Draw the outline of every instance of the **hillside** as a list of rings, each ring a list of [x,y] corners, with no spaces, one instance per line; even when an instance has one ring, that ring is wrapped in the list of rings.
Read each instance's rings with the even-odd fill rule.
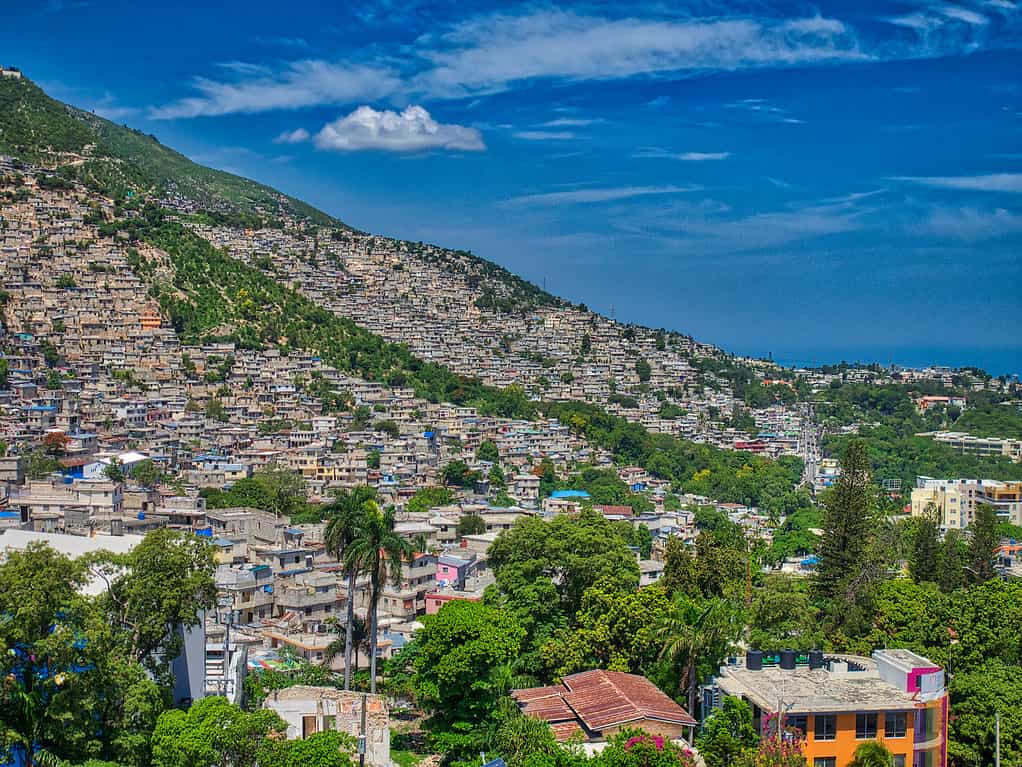
[[[338,233],[355,233],[349,226],[301,201],[246,178],[202,166],[160,143],[156,137],[115,123],[53,99],[28,78],[0,78],[0,153],[51,169],[66,177],[71,177],[112,198],[149,194],[175,210],[197,214],[204,221],[239,227],[282,226],[286,223],[300,226],[319,225]],[[500,288],[486,293],[496,304],[529,306],[557,304],[561,301],[498,265],[463,251],[432,249],[431,258],[444,265],[466,264],[478,280],[491,282]],[[406,243],[411,248],[421,247],[423,243]]]
[[[240,221],[247,222],[289,215],[316,223],[341,226],[340,222],[302,202],[254,181],[196,164],[183,155],[163,145],[155,138],[52,99],[30,80],[0,77],[0,152],[59,171],[113,196],[146,193],[168,198],[180,197],[192,202],[200,209],[231,215]]]

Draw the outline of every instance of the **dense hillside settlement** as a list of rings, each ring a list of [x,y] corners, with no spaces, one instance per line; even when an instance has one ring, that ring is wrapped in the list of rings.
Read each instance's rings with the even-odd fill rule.
[[[916,370],[845,364],[802,370],[735,356],[674,331],[624,324],[556,298],[473,254],[362,233],[252,182],[172,164],[181,181],[144,174],[123,148],[139,138],[2,82],[6,103],[66,126],[42,143],[8,115],[0,153],[0,623],[8,681],[0,703],[7,762],[102,765],[345,765],[362,755],[374,767],[472,763],[483,750],[513,766],[589,761],[689,765],[858,765],[862,743],[879,743],[899,765],[989,765],[992,700],[1014,701],[1022,690],[1017,626],[1022,619],[1022,420],[1017,379],[936,367]],[[1022,722],[1006,708],[1004,730],[1021,762]],[[226,744],[216,726],[226,721],[249,735]]]

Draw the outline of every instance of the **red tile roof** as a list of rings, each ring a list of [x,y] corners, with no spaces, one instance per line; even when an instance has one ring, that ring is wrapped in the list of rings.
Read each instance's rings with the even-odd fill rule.
[[[684,709],[643,676],[594,669],[565,677],[562,685],[515,690],[511,693],[524,713],[551,723],[558,741],[568,740],[575,732],[585,729],[597,733],[606,728],[650,719],[693,727],[697,723]]]
[[[563,698],[590,730],[595,730],[643,719],[655,719],[676,724],[695,725],[696,721],[678,704],[643,676],[600,670],[572,674],[562,681],[570,691]]]

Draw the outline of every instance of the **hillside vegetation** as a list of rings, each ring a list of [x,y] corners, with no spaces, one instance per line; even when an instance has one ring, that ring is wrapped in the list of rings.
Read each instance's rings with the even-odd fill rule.
[[[0,153],[57,170],[111,196],[121,197],[129,193],[151,193],[163,196],[179,195],[193,202],[200,208],[237,216],[240,223],[254,223],[258,220],[287,214],[319,224],[343,226],[340,222],[304,203],[251,180],[196,164],[183,155],[161,144],[155,137],[111,122],[53,99],[28,79],[0,78]]]

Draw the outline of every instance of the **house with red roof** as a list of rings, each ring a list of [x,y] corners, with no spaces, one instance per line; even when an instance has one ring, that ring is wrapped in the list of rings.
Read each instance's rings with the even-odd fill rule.
[[[635,728],[676,741],[684,740],[691,742],[696,721],[687,711],[643,676],[604,670],[592,670],[565,676],[561,684],[542,687],[512,690],[511,694],[524,714],[549,722],[559,742],[575,740],[597,748],[588,749],[596,752],[608,738],[626,728]]]

